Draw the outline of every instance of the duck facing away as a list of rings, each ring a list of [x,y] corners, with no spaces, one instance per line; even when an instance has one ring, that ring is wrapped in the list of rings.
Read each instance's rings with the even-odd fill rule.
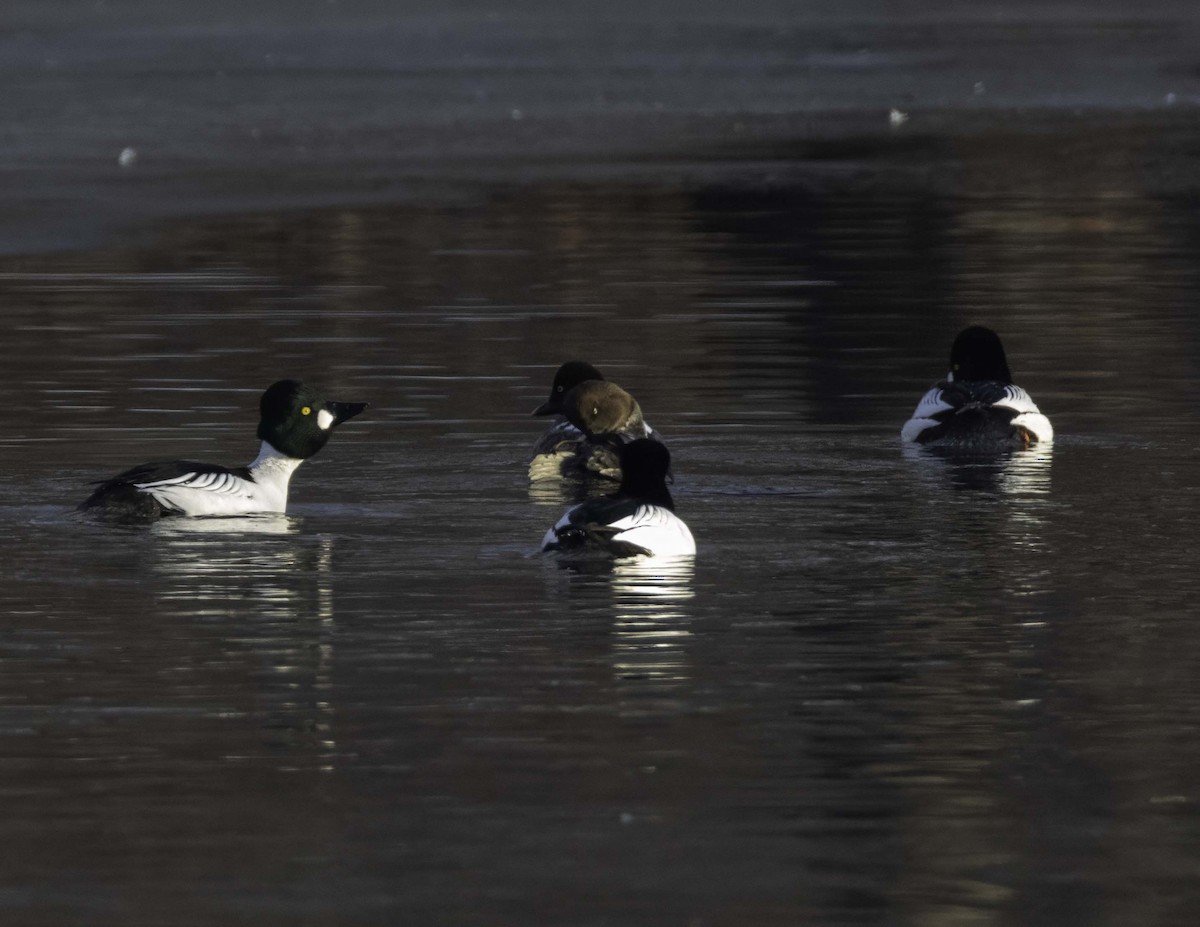
[[[78,509],[98,515],[125,520],[150,520],[165,516],[229,516],[286,512],[290,476],[302,462],[322,450],[335,427],[362,412],[367,403],[328,401],[317,388],[292,380],[281,380],[266,390],[260,400],[260,420],[257,435],[262,441],[258,456],[246,466],[234,468],[182,460],[151,462],[136,466],[100,483]]]
[[[534,416],[557,415],[562,417],[544,433],[534,448],[529,468],[530,480],[536,482],[574,476],[592,476],[617,481],[622,478],[615,450],[619,444],[647,437],[660,442],[662,437],[645,422],[638,402],[625,390],[608,380],[592,365],[576,360],[562,365],[555,374],[549,398],[532,412]]]
[[[568,554],[601,554],[618,558],[638,556],[686,556],[696,554],[695,542],[689,528],[674,512],[673,501],[665,483],[670,467],[670,454],[664,445],[651,439],[641,438],[615,447],[622,474],[619,491],[614,496],[594,498],[569,510],[544,536],[541,551]]]
[[[1014,384],[999,335],[984,326],[972,326],[962,331],[952,344],[949,374],[925,394],[901,432],[902,439],[910,442],[976,449],[1024,448],[1053,440],[1053,428],[1026,391]]]

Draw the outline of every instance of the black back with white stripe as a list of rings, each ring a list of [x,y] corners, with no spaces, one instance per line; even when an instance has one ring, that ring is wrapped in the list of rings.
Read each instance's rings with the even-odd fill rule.
[[[924,395],[902,433],[908,440],[923,444],[945,444],[980,450],[1007,447],[1026,447],[1052,437],[1053,429],[1026,391],[1014,383],[999,336],[984,326],[971,326],[959,333],[952,346],[948,376]]]
[[[80,510],[105,509],[110,514],[135,518],[164,516],[184,514],[181,509],[163,504],[152,495],[138,488],[139,485],[164,483],[215,492],[230,491],[238,480],[253,482],[253,477],[248,467],[230,468],[198,462],[177,460],[145,463],[134,467],[98,484],[92,494],[79,506]]]

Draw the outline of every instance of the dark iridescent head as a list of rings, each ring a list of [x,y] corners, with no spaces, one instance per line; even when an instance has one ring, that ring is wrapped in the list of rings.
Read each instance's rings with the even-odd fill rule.
[[[538,416],[562,414],[562,403],[565,395],[578,385],[590,380],[604,381],[604,376],[596,368],[587,363],[579,361],[569,361],[560,366],[554,377],[548,400],[536,408],[532,414]]]
[[[660,442],[646,438],[641,438],[622,445],[618,450],[622,476],[620,494],[645,499],[668,508],[673,508],[673,502],[665,483],[671,468],[671,459],[668,449]]]
[[[316,454],[327,442],[333,428],[363,411],[367,403],[330,401],[326,399],[319,389],[294,380],[283,380],[275,383],[265,391],[260,400],[261,417],[257,434],[260,439],[269,443],[279,452],[294,459],[305,459]]]
[[[1007,384],[1013,381],[999,336],[994,331],[982,326],[970,326],[957,336],[952,346],[950,362],[950,378],[955,382],[972,381],[994,381]]]

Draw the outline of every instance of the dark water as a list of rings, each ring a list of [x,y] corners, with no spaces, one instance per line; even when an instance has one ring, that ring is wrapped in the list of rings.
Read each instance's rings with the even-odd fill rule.
[[[170,223],[102,251],[6,259],[0,269],[6,390],[0,516],[5,612],[0,631],[0,921],[30,925],[107,924],[1190,924],[1200,903],[1197,578],[1200,211],[1184,177],[1200,139],[1191,128],[1076,124],[1048,132],[931,140],[916,135],[797,150],[700,178],[559,180],[457,188],[454,197],[399,207],[282,213]],[[676,502],[700,545],[694,569],[570,572],[532,554],[564,500],[526,485],[525,458],[543,422],[529,418],[559,361],[586,357],[632,391],[675,452]],[[137,531],[82,523],[69,511],[92,479],[164,454],[242,464],[253,456],[257,393],[280,376],[304,376],[372,406],[296,474],[287,518],[177,522]],[[1003,333],[1015,374],[1057,426],[1054,448],[994,461],[952,461],[902,451],[897,432],[924,389],[940,375],[955,331],[985,321]]]

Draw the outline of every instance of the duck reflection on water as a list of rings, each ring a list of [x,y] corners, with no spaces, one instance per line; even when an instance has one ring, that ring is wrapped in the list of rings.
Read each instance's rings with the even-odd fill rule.
[[[279,514],[231,518],[162,519],[152,526],[151,568],[157,576],[158,601],[164,620],[195,622],[210,652],[202,658],[211,666],[222,666],[229,675],[230,700],[248,704],[230,715],[255,720],[260,726],[257,742],[277,757],[281,769],[332,770],[338,749],[331,729],[334,712],[332,685],[335,621],[333,590],[334,539],[302,533],[300,519]],[[228,761],[249,760],[251,756],[228,756]]]
[[[688,648],[693,638],[694,556],[623,559],[599,558],[547,561],[556,567],[549,576],[564,578],[569,597],[611,602],[612,670],[622,714],[673,714],[686,704],[685,691],[693,676]]]
[[[690,557],[635,559],[614,562],[611,577],[614,612],[614,644],[613,665],[617,678],[623,682],[626,694],[661,694],[690,680],[690,664],[685,646],[692,635],[689,604],[695,595],[693,585],[694,559]]]
[[[902,452],[906,460],[914,463],[914,471],[931,489],[945,484],[955,489],[1010,495],[1032,494],[1045,495],[1049,493],[1053,450],[1053,442],[1047,442],[1028,449],[1008,451],[986,452],[950,446],[902,444]]]

